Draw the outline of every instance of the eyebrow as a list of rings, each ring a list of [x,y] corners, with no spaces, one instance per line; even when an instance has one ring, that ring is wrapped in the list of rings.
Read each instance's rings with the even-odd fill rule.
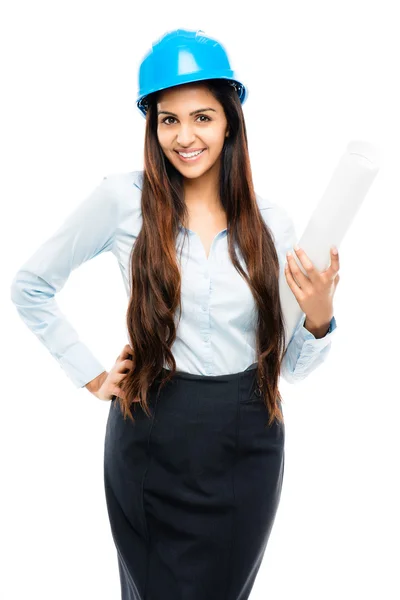
[[[200,112],[212,111],[216,112],[216,110],[212,108],[202,108],[198,109],[189,113],[189,116],[192,116]],[[163,114],[168,114],[172,115],[176,117],[178,116],[177,114],[167,111],[158,111],[158,115]]]

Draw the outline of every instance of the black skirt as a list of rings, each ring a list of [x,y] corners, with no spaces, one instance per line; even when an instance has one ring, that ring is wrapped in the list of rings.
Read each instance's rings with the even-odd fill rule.
[[[119,403],[112,399],[106,429],[104,456],[104,479],[107,508],[113,538],[117,551],[122,600],[244,600],[248,598],[261,564],[280,500],[284,469],[284,424],[276,422],[268,427],[268,411],[256,387],[256,370],[251,368],[239,373],[207,377],[178,371],[156,399],[159,377],[151,385],[148,398],[152,417],[148,418],[138,402],[132,413],[136,421],[124,420]]]

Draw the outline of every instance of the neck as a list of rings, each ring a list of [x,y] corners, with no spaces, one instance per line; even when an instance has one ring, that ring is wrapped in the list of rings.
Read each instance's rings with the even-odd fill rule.
[[[219,212],[223,209],[220,198],[219,189],[219,175],[214,168],[215,166],[199,177],[194,179],[184,178],[184,197],[188,210],[194,212],[198,211]]]

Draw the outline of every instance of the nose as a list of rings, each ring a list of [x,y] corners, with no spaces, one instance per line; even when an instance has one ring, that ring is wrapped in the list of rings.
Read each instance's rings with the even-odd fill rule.
[[[193,146],[193,141],[194,141],[190,126],[188,126],[182,125],[182,126],[179,130],[177,137],[177,144],[181,147],[188,147]]]

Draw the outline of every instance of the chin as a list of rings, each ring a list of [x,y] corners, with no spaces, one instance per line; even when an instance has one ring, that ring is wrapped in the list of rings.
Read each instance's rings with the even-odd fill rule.
[[[186,178],[189,179],[193,179],[198,178],[205,174],[211,169],[212,165],[210,166],[204,166],[203,164],[202,168],[195,169],[191,169],[179,168],[180,173]]]

